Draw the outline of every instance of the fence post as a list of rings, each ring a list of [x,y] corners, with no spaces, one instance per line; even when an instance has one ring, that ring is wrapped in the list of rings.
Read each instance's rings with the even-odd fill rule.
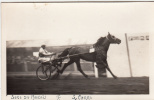
[[[95,78],[98,78],[99,77],[98,73],[98,69],[95,65],[97,64],[95,63],[93,63],[94,69]],[[94,52],[94,48],[91,48],[89,52]]]
[[[75,62],[73,66],[74,66],[74,71],[77,71],[77,67]]]
[[[99,78],[98,72],[98,68],[96,67],[96,63],[94,63],[94,66],[95,78]]]
[[[26,73],[28,70],[27,62],[28,61],[24,60],[24,67]]]
[[[129,65],[130,73],[131,78],[133,76],[132,73],[131,63],[130,58],[129,49],[128,42],[127,33],[125,33],[126,43],[127,52]]]

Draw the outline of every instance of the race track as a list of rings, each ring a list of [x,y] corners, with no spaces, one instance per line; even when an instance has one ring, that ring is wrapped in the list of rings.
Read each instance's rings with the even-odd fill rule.
[[[8,77],[7,80],[7,93],[8,95],[13,94],[149,94],[149,78],[147,77],[143,77],[125,78],[120,78],[116,79],[110,78],[99,78],[97,79],[93,77],[89,78],[91,79],[86,79],[82,77],[72,77],[60,79],[52,80],[41,81],[35,77],[31,78],[32,77]]]

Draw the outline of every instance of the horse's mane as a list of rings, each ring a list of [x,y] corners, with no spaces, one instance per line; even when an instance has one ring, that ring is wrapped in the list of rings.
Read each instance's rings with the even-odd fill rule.
[[[105,37],[100,37],[94,45],[93,43],[93,47],[97,47],[101,46],[105,39]]]

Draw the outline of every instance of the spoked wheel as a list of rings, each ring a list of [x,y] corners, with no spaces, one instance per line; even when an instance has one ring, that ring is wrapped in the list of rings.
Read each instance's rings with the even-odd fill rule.
[[[51,66],[47,65],[41,65],[37,68],[36,73],[37,77],[41,80],[48,80],[50,78],[51,74]]]

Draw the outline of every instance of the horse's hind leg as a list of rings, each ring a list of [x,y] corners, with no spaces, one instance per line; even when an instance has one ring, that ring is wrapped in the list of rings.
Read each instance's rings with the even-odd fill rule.
[[[58,70],[58,73],[61,73],[61,75],[66,68],[68,66],[74,62],[73,60],[70,60],[68,63],[64,64],[63,68],[60,70]]]
[[[75,62],[79,71],[83,74],[84,77],[88,78],[88,75],[85,74],[81,68],[80,61],[81,60],[79,60]]]

